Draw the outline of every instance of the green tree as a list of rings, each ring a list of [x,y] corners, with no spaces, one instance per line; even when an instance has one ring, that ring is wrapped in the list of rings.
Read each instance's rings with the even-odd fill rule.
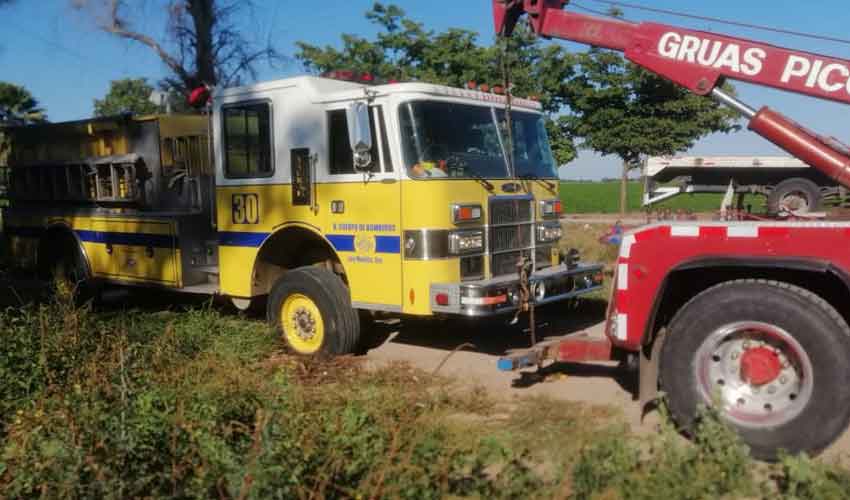
[[[119,80],[115,80],[110,83],[110,89],[104,99],[94,99],[94,116],[109,116],[127,113],[138,114],[149,114],[157,112],[159,107],[149,100],[154,88],[148,84],[146,78],[127,78]]]
[[[620,200],[620,213],[625,213],[627,204],[626,191],[629,170],[640,167],[641,159],[648,155],[669,155],[690,149],[698,139],[715,132],[731,132],[740,128],[736,122],[737,114],[709,99],[694,94],[627,61],[618,53],[596,49],[591,49],[575,57],[575,76],[559,88],[559,95],[569,106],[569,111],[558,118],[558,127],[568,136],[581,139],[580,147],[598,152],[604,156],[615,155],[622,161]],[[726,87],[727,92],[734,92],[730,87]]]
[[[0,82],[0,124],[13,125],[35,123],[46,121],[46,115],[45,110],[41,107],[36,99],[24,87],[5,82]]]

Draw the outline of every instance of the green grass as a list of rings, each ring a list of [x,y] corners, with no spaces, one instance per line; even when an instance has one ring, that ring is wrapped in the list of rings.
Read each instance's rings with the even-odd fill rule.
[[[560,195],[564,205],[564,213],[569,214],[596,213],[619,213],[619,207],[620,185],[619,181],[607,181],[605,182],[561,182]],[[703,193],[702,194],[680,195],[657,205],[652,208],[656,209],[689,210],[693,212],[713,212],[719,210],[723,195]],[[628,212],[641,212],[645,209],[642,206],[643,183],[635,181],[628,182],[628,191],[627,198]]]
[[[312,360],[286,355],[264,325],[206,307],[169,311],[92,311],[60,301],[0,312],[0,498],[569,498],[836,498],[850,488],[850,473],[803,457],[786,457],[779,465],[754,464],[737,437],[708,413],[697,431],[694,445],[683,442],[667,423],[659,436],[636,437],[629,432],[611,409],[540,398],[499,399],[481,389],[452,383],[401,364],[368,370],[355,358]]]

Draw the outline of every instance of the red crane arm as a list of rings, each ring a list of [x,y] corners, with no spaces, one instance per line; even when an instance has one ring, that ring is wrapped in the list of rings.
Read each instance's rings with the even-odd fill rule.
[[[850,151],[835,140],[821,137],[769,108],[762,108],[758,112],[718,88],[724,78],[729,78],[839,102],[850,103],[850,61],[801,51],[795,51],[755,41],[655,23],[637,23],[597,16],[585,15],[563,10],[570,0],[492,0],[497,33],[510,35],[521,16],[528,15],[532,29],[540,36],[556,38],[622,51],[627,59],[700,95],[711,96],[736,109],[749,119],[749,128],[805,162],[819,169],[845,186],[850,186]]]
[[[616,50],[623,52],[627,59],[700,95],[708,95],[724,77],[850,104],[850,61],[802,51],[795,51],[755,41],[654,23],[635,23],[566,11],[561,8],[569,2],[562,0],[531,0],[508,2],[494,0],[494,8],[497,32],[509,35],[522,13],[528,13],[533,30],[541,36],[563,39]]]

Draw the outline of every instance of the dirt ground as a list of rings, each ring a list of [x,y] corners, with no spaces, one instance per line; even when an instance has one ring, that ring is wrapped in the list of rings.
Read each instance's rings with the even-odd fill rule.
[[[403,360],[422,370],[461,380],[467,384],[484,388],[491,392],[509,397],[523,395],[541,395],[593,404],[616,405],[630,420],[639,421],[637,403],[632,401],[632,393],[637,386],[637,375],[618,369],[617,363],[602,363],[590,365],[562,364],[547,366],[544,381],[530,375],[533,370],[522,372],[502,372],[497,370],[496,363],[502,354],[530,347],[530,339],[527,320],[523,317],[517,325],[508,325],[513,315],[487,320],[392,320],[377,324],[388,339],[367,353],[368,362],[379,364]],[[603,333],[601,320],[604,314],[601,303],[588,302],[583,308],[573,310],[555,305],[538,309],[539,339],[549,340],[565,334],[584,331],[600,337]]]
[[[616,363],[580,364],[556,364],[548,366],[543,381],[522,372],[501,372],[497,370],[497,361],[503,353],[528,347],[527,321],[523,320],[514,326],[507,324],[508,317],[480,323],[462,320],[440,321],[411,320],[405,321],[394,320],[379,323],[378,328],[388,338],[366,354],[368,362],[379,365],[401,360],[425,371],[438,373],[474,387],[481,387],[496,397],[542,396],[581,403],[612,406],[621,413],[624,421],[638,434],[656,432],[659,419],[657,412],[651,412],[641,420],[637,396],[637,373],[619,369]],[[573,310],[555,304],[542,309],[540,323],[547,325],[540,331],[546,339],[583,331],[595,335],[603,335],[603,303],[596,301],[588,301]],[[820,456],[827,461],[837,460],[850,467],[850,429]]]

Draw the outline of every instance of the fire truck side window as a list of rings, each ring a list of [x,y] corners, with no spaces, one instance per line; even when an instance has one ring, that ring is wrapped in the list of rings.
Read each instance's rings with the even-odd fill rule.
[[[227,177],[235,178],[256,177],[267,177],[273,175],[273,169],[271,149],[271,130],[270,107],[268,103],[253,103],[228,107],[223,109],[223,119],[225,162],[225,172]]]
[[[356,173],[354,168],[353,155],[350,144],[346,114],[345,110],[333,110],[328,113],[329,127],[329,134],[330,174],[335,175]],[[379,172],[379,159],[377,147],[378,143],[375,128],[374,114],[370,112],[370,126],[373,143],[371,152],[372,162],[370,166],[371,171]]]

